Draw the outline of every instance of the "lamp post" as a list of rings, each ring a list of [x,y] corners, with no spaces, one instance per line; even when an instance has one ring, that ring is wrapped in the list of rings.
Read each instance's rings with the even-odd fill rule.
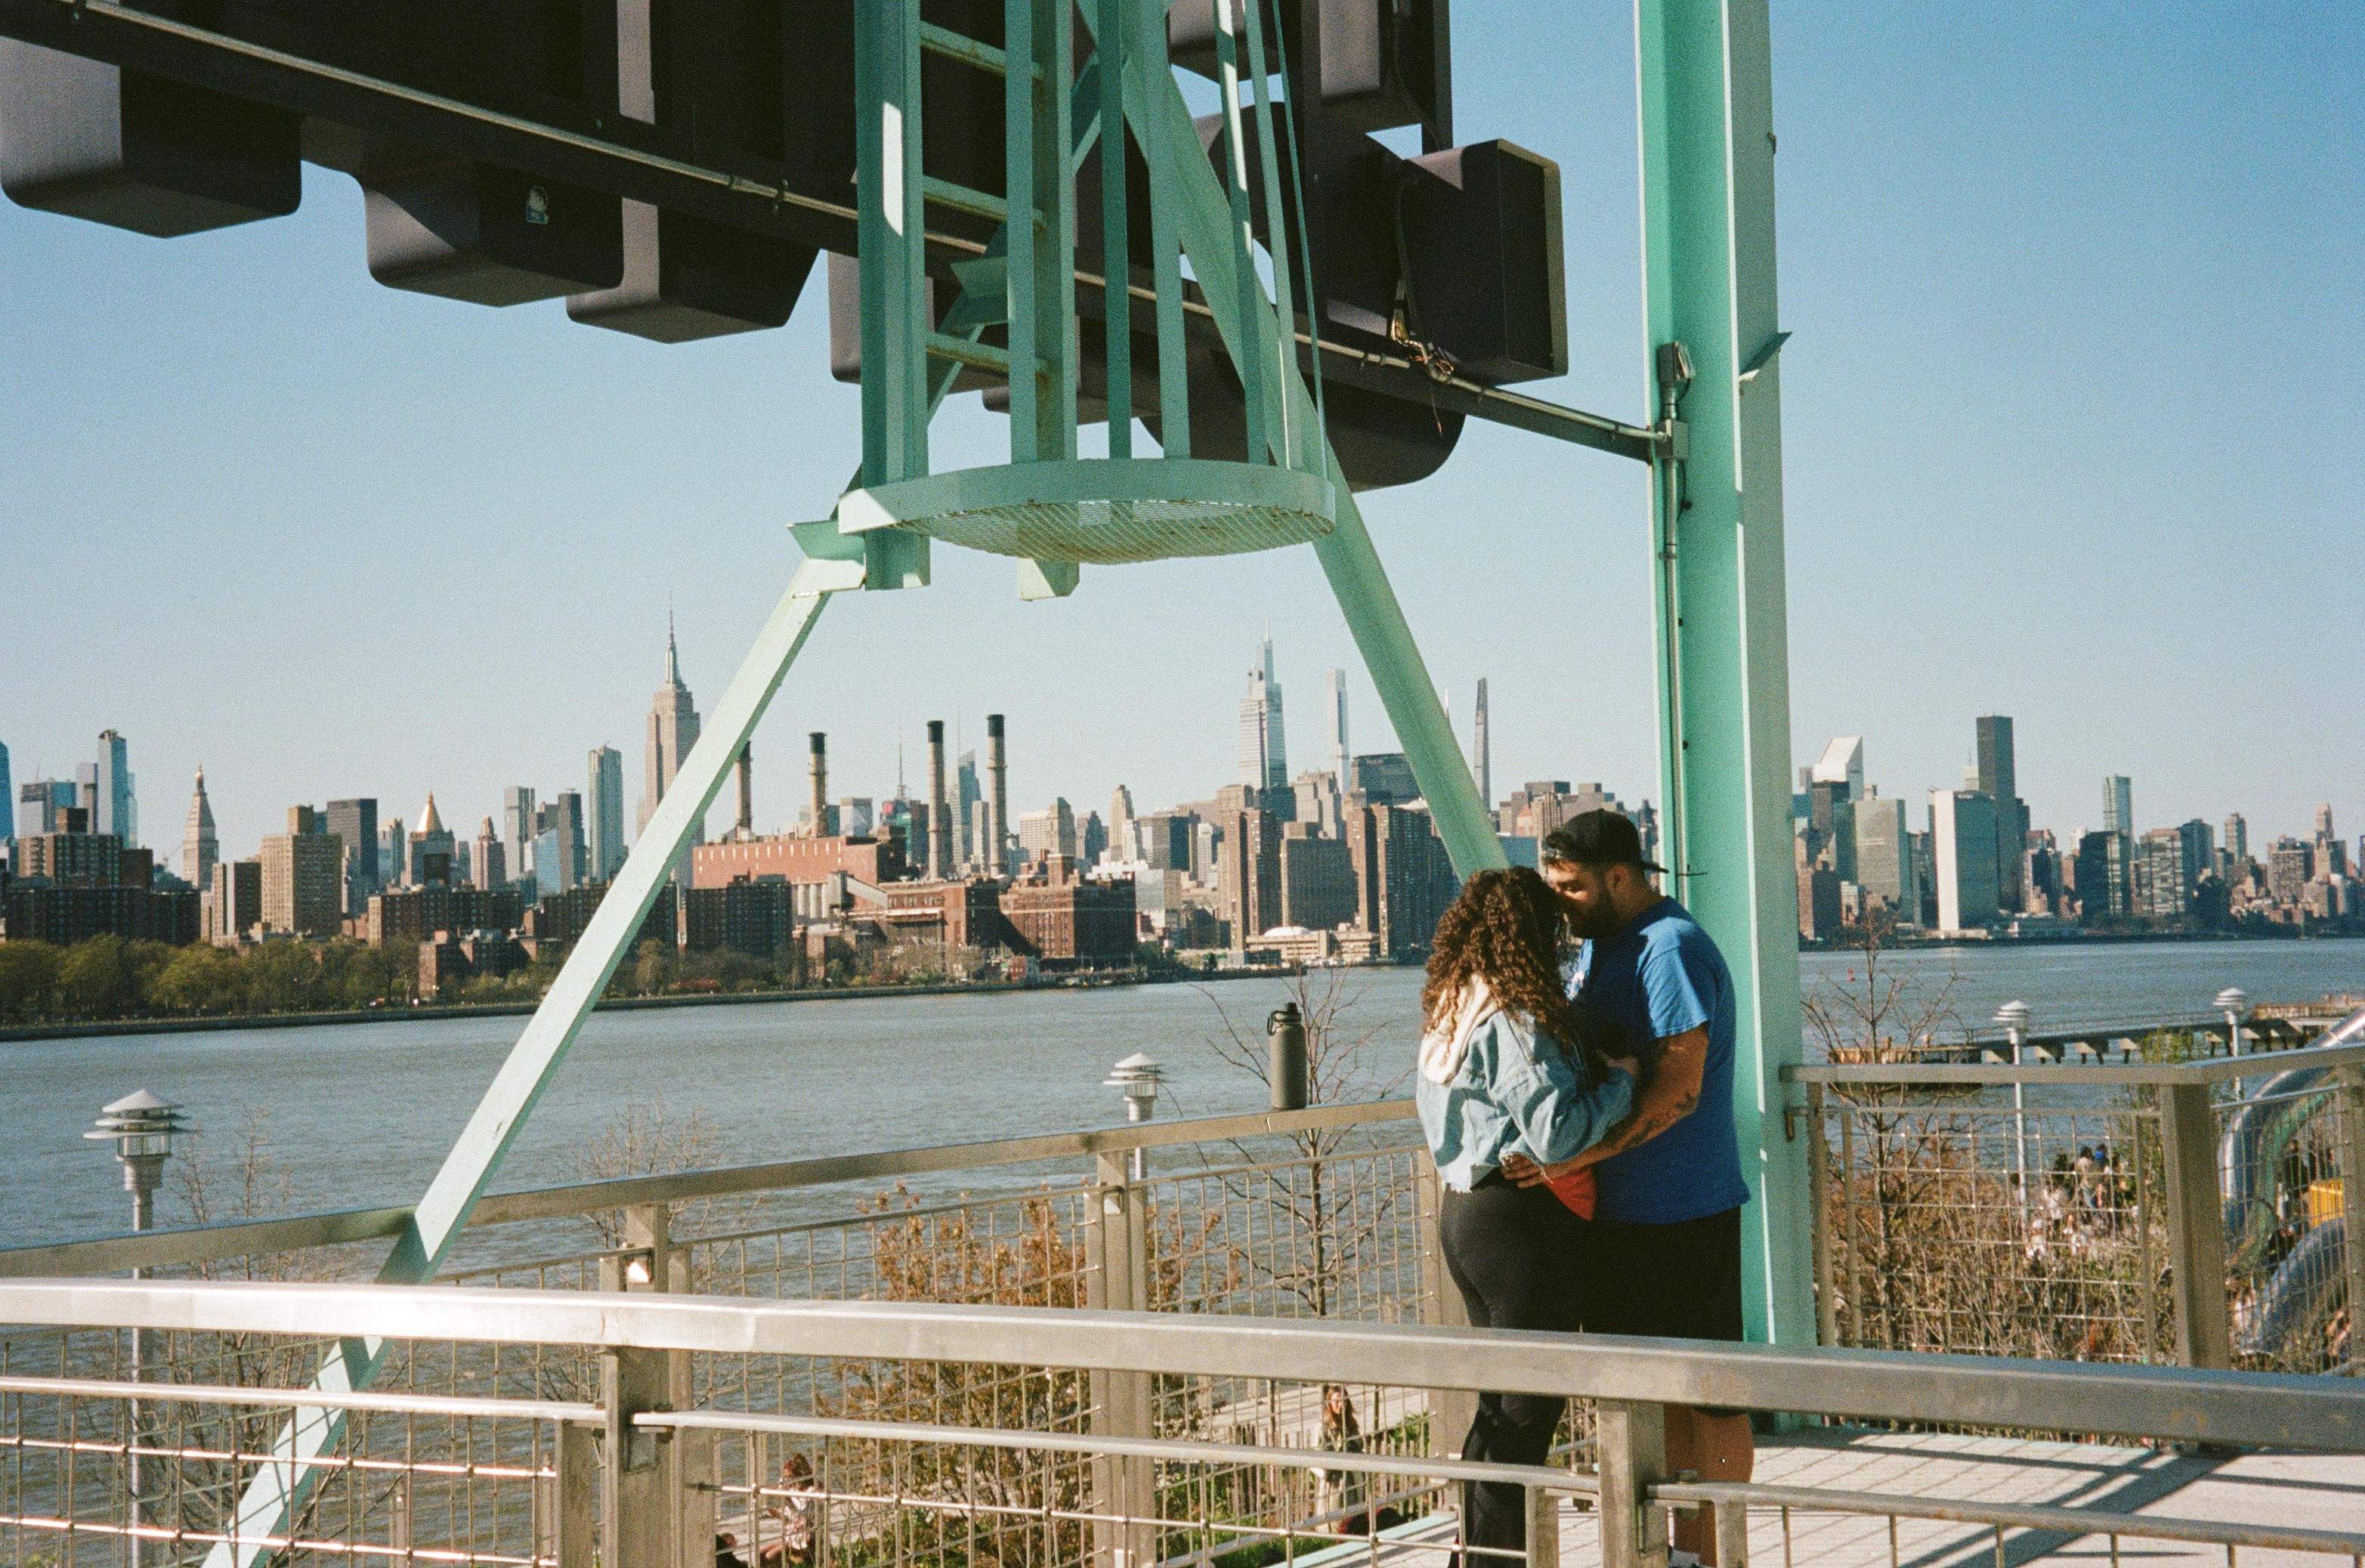
[[[2014,1134],[2014,1170],[2024,1226],[2028,1210],[2028,1172],[2024,1082],[2016,1075],[2012,1084]],[[2016,1068],[2023,1064],[2026,1032],[2032,1011],[2025,1002],[2015,999],[1998,1008],[1993,1020],[2004,1026],[2011,1047],[2012,1063]]]
[[[1104,1085],[1119,1089],[1125,1096],[1128,1125],[1144,1125],[1152,1119],[1159,1087],[1164,1076],[1161,1065],[1146,1052],[1138,1051],[1115,1064]],[[1131,1180],[1138,1182],[1146,1178],[1145,1150],[1137,1148],[1130,1153]]]
[[[94,1128],[83,1135],[87,1140],[112,1141],[123,1171],[123,1187],[132,1194],[132,1229],[139,1233],[152,1228],[152,1197],[176,1134],[196,1131],[176,1114],[181,1108],[142,1089],[106,1105]],[[128,1406],[127,1480],[132,1531],[126,1538],[129,1568],[140,1568],[143,1540],[137,1529],[144,1525],[141,1457],[139,1450],[142,1410],[136,1399]],[[148,1355],[145,1330],[133,1329],[131,1382],[142,1382]],[[130,1273],[135,1280],[145,1278],[146,1270],[135,1267]]]
[[[2219,992],[2214,1000],[2214,1005],[2227,1018],[2229,1056],[2242,1055],[2241,1040],[2242,1022],[2249,1011],[2249,999],[2243,989],[2229,986]]]

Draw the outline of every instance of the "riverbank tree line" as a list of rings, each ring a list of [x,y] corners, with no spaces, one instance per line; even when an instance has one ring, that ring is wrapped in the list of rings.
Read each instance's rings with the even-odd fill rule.
[[[244,1016],[533,1002],[556,977],[565,951],[544,947],[527,967],[504,975],[480,975],[430,1000],[420,997],[418,958],[406,951],[342,938],[319,943],[278,941],[235,947],[203,945],[183,946],[101,934],[66,946],[34,941],[0,941],[0,1025]],[[766,958],[728,950],[700,952],[646,940],[620,965],[605,994],[614,998],[748,993],[835,986],[923,985],[1001,978],[976,949],[918,946],[860,951],[835,943],[818,955],[799,942]]]

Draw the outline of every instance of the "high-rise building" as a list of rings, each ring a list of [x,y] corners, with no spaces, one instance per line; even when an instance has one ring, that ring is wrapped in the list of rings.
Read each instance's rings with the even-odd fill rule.
[[[588,786],[585,801],[589,879],[601,882],[611,881],[622,868],[625,856],[621,752],[605,745],[590,750],[588,759]]]
[[[1221,823],[1216,880],[1221,917],[1229,926],[1229,944],[1234,953],[1282,923],[1280,861],[1281,820],[1276,814],[1251,808],[1229,812]]]
[[[1268,791],[1287,791],[1289,778],[1286,763],[1282,689],[1275,676],[1272,641],[1269,636],[1261,641],[1249,677],[1248,691],[1240,705],[1239,726],[1239,783],[1258,793],[1261,805]]]
[[[2188,838],[2179,828],[2161,828],[2144,833],[2138,841],[2137,862],[2140,868],[2136,881],[2143,897],[2135,913],[2157,920],[2179,920],[2190,912],[2191,889],[2197,879],[2198,868],[2187,866]]]
[[[502,790],[501,830],[506,850],[507,871],[511,880],[521,880],[532,872],[532,846],[536,833],[537,792],[529,786],[510,786]]]
[[[1379,803],[1349,809],[1346,817],[1347,842],[1357,881],[1356,925],[1374,935],[1380,951],[1395,958],[1418,955],[1431,943],[1439,919],[1459,892],[1461,883],[1427,811]]]
[[[1353,923],[1356,911],[1356,879],[1350,847],[1342,839],[1323,836],[1316,823],[1301,821],[1283,824],[1279,847],[1280,924],[1318,931]]]
[[[1844,786],[1844,799],[1851,802],[1862,799],[1866,792],[1862,736],[1840,736],[1831,740],[1817,762],[1804,771],[1802,792],[1810,793],[1815,783]]]
[[[2249,858],[2246,818],[2237,812],[2225,816],[2223,826],[2223,846],[2230,859],[2236,876]]]
[[[1078,854],[1077,828],[1070,803],[1061,797],[1048,810],[1021,813],[1016,829],[1022,859],[1039,867],[1047,856],[1057,855],[1073,857]]]
[[[408,867],[408,836],[401,819],[393,819],[381,825],[378,835],[378,881],[382,891],[403,886]]]
[[[219,847],[215,823],[205,787],[202,766],[197,770],[181,851],[181,877],[201,891],[211,885],[213,869],[219,859]]]
[[[349,916],[364,916],[370,898],[381,890],[377,853],[377,801],[371,797],[329,801],[325,813],[327,831],[339,835],[344,846],[344,913]]]
[[[1491,752],[1488,722],[1487,683],[1485,678],[1479,678],[1476,687],[1473,740],[1472,766],[1482,805],[1491,810],[1493,803],[1491,781]]]
[[[563,892],[583,884],[588,857],[582,794],[566,790],[537,809],[534,860],[537,897]]]
[[[1352,790],[1363,795],[1363,804],[1404,804],[1418,799],[1421,793],[1406,756],[1401,753],[1362,755],[1351,759]]]
[[[2013,720],[2009,716],[1987,715],[1975,719],[1977,788],[1995,801],[1998,846],[1997,858],[2000,908],[2006,913],[2018,913],[2023,906],[2026,893],[2024,851],[2029,823],[2026,807],[2017,795]]]
[[[2102,831],[2122,834],[2132,842],[2135,832],[2132,812],[2131,781],[2127,776],[2106,776],[2103,782]]]
[[[479,890],[492,890],[507,883],[505,849],[490,818],[484,818],[476,842],[472,880]]]
[[[1295,821],[1314,824],[1322,836],[1343,840],[1341,823],[1343,801],[1338,778],[1328,771],[1310,771],[1299,775],[1293,784]]]
[[[320,832],[293,832],[263,839],[260,856],[260,921],[267,931],[323,939],[340,934],[343,859],[342,842],[333,834]]]
[[[953,803],[957,841],[956,864],[960,867],[981,866],[986,857],[985,839],[975,832],[976,808],[984,798],[974,748],[958,754]],[[847,826],[843,830],[849,834],[869,831]]]
[[[11,778],[8,751],[5,744],[0,744],[0,848],[13,855],[14,816],[17,807],[17,797]]]
[[[1136,817],[1133,799],[1128,787],[1120,784],[1112,791],[1106,832],[1112,854],[1118,859],[1130,860],[1138,858],[1138,848],[1134,831]]]
[[[94,773],[92,832],[117,834],[129,846],[137,846],[136,784],[128,764],[128,742],[117,732],[109,728],[98,736],[99,753]]]
[[[1872,790],[1853,806],[1855,878],[1866,905],[1886,904],[1901,925],[1919,925],[1921,919],[1922,895],[1911,830],[1907,826],[1907,802],[1901,799],[1886,799]]]
[[[1086,867],[1097,864],[1108,850],[1110,840],[1106,825],[1097,812],[1090,812],[1077,829],[1078,859]]]
[[[1937,790],[1931,791],[1932,828],[1935,858],[1939,928],[1950,931],[1970,930],[1993,924],[1999,909],[1994,799],[1981,790]]]
[[[1345,671],[1333,666],[1327,673],[1326,718],[1328,729],[1328,767],[1333,775],[1343,782],[1349,777],[1350,760],[1348,699]]]
[[[1845,776],[1836,779],[1814,778],[1809,787],[1811,862],[1832,871],[1840,882],[1859,881],[1855,804]]]
[[[639,804],[636,832],[644,833],[650,818],[700,735],[700,719],[691,693],[680,678],[676,638],[669,617],[666,679],[654,696],[646,724],[644,792]],[[693,827],[690,842],[694,845],[706,842],[702,813]],[[686,879],[689,858],[685,854],[675,874],[678,881]]]
[[[2313,844],[2315,877],[2324,878],[2348,875],[2349,870],[2347,856],[2347,847],[2337,833],[2332,808],[2328,802],[2320,804],[2315,812],[2315,830]]]
[[[262,865],[259,857],[234,862],[219,862],[201,898],[201,939],[225,946],[239,941],[262,922]]]
[[[427,797],[418,829],[409,834],[407,846],[406,881],[409,886],[423,886],[432,883],[448,884],[453,880],[454,836],[443,822],[432,790]]]
[[[15,836],[25,837],[66,830],[63,812],[76,804],[76,787],[72,780],[38,779],[26,781],[17,787],[15,825]]]

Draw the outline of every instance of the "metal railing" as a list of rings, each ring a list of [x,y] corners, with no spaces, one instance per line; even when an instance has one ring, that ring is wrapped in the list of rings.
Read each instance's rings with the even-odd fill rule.
[[[2080,1061],[1829,1064],[1788,1070],[1805,1091],[1821,1337],[1825,1343],[1901,1350],[2355,1373],[2365,1365],[2353,1322],[2365,1294],[2365,1042],[2172,1062]]]
[[[1664,1564],[1670,1509],[1710,1508],[1730,1565],[1747,1561],[1749,1515],[1837,1514],[2106,1537],[2277,1547],[2358,1559],[2365,1533],[2296,1529],[2276,1520],[2190,1520],[2098,1507],[2054,1508],[1798,1487],[1700,1484],[1666,1473],[1664,1406],[1716,1404],[1899,1423],[1956,1422],[2188,1442],[2365,1451],[2365,1387],[2325,1377],[1560,1336],[1462,1328],[1029,1307],[670,1297],[660,1294],[84,1280],[0,1282],[0,1317],[61,1333],[188,1333],[302,1342],[369,1336],[418,1344],[565,1350],[602,1366],[602,1393],[589,1401],[403,1394],[344,1394],[0,1375],[0,1562],[119,1562],[139,1540],[150,1564],[191,1562],[230,1532],[191,1529],[169,1512],[189,1464],[225,1463],[241,1479],[272,1462],[267,1454],[198,1455],[163,1439],[155,1426],[168,1409],[341,1406],[352,1425],[302,1517],[257,1545],[300,1559],[705,1568],[723,1532],[768,1560],[836,1568],[887,1562],[1142,1565],[1182,1558],[1216,1535],[1275,1542],[1282,1562],[1320,1562],[1325,1550],[1402,1562],[1444,1557],[1453,1543],[1436,1530],[1361,1534],[1278,1514],[1250,1531],[1226,1528],[1198,1510],[1205,1474],[1323,1471],[1404,1492],[1476,1479],[1521,1485],[1531,1497],[1528,1564],[1560,1562],[1565,1496],[1582,1498],[1604,1564]],[[1037,1412],[956,1422],[782,1415],[668,1400],[680,1367],[713,1356],[911,1366],[1025,1366],[1069,1375],[1353,1386],[1404,1383],[1558,1394],[1591,1402],[1597,1439],[1593,1473],[1215,1440],[1058,1430]],[[1146,1489],[1014,1492],[1010,1481],[1065,1458],[1078,1466],[1134,1466]],[[132,1451],[151,1462],[140,1487],[126,1484]]]

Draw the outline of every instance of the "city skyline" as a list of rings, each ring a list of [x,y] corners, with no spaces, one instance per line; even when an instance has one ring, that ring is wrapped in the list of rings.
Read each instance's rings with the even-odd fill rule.
[[[2365,22],[2353,6],[2296,5],[2253,19],[1979,11],[1945,27],[1806,3],[1776,17],[1785,424],[1794,767],[1834,733],[1871,734],[1900,794],[1951,783],[1972,759],[1961,716],[2014,712],[2023,725],[2020,791],[2038,820],[2090,825],[2100,776],[2131,775],[2160,823],[2242,812],[2297,833],[2318,799],[2364,821],[2365,737],[2311,717],[2357,708],[2365,675],[2307,635],[2268,635],[2234,590],[2265,586],[2301,519],[2307,572],[2337,584],[2365,571],[2365,390],[2337,376],[2311,395],[2309,473],[2210,409],[2275,405],[2297,364],[2340,362],[2365,344],[2365,302],[2351,284],[2365,212],[2365,148],[2311,129],[2365,107]],[[297,215],[161,245],[0,203],[0,497],[21,583],[0,652],[20,672],[0,706],[16,778],[72,774],[106,726],[129,737],[153,841],[203,762],[225,842],[255,843],[289,802],[373,792],[412,812],[432,786],[474,824],[510,782],[579,788],[584,748],[605,743],[633,760],[667,599],[680,605],[685,677],[712,703],[796,564],[782,524],[827,512],[859,445],[855,389],[830,382],[822,289],[779,330],[667,347],[571,325],[557,303],[487,310],[381,288],[361,265],[354,185],[312,169]],[[1344,668],[1364,752],[1395,747],[1311,553],[1094,572],[1070,600],[1016,604],[1003,563],[945,549],[918,606],[874,594],[835,603],[755,740],[758,756],[796,756],[804,731],[837,734],[842,776],[884,781],[926,717],[1005,710],[1025,747],[1015,798],[1188,797],[1232,746],[1238,655],[1270,620],[1306,711],[1328,666]],[[1437,683],[1463,715],[1485,674],[1497,779],[1573,773],[1657,800],[1643,476],[1631,464],[1474,423],[1436,479],[1362,498],[1374,537]],[[1622,11],[1558,19],[1508,5],[1456,17],[1456,51],[1499,63],[1455,84],[1470,121],[1560,162],[1567,225],[1571,375],[1526,391],[1629,420],[1647,417],[1636,320],[1631,37]],[[993,459],[1007,425],[959,397],[931,431],[947,465]],[[782,821],[799,798],[792,768],[759,775],[758,813]],[[2209,715],[2205,730],[2154,723],[2161,711]],[[521,591],[455,597],[454,577]],[[1298,726],[1292,752],[1320,756],[1320,734]]]

